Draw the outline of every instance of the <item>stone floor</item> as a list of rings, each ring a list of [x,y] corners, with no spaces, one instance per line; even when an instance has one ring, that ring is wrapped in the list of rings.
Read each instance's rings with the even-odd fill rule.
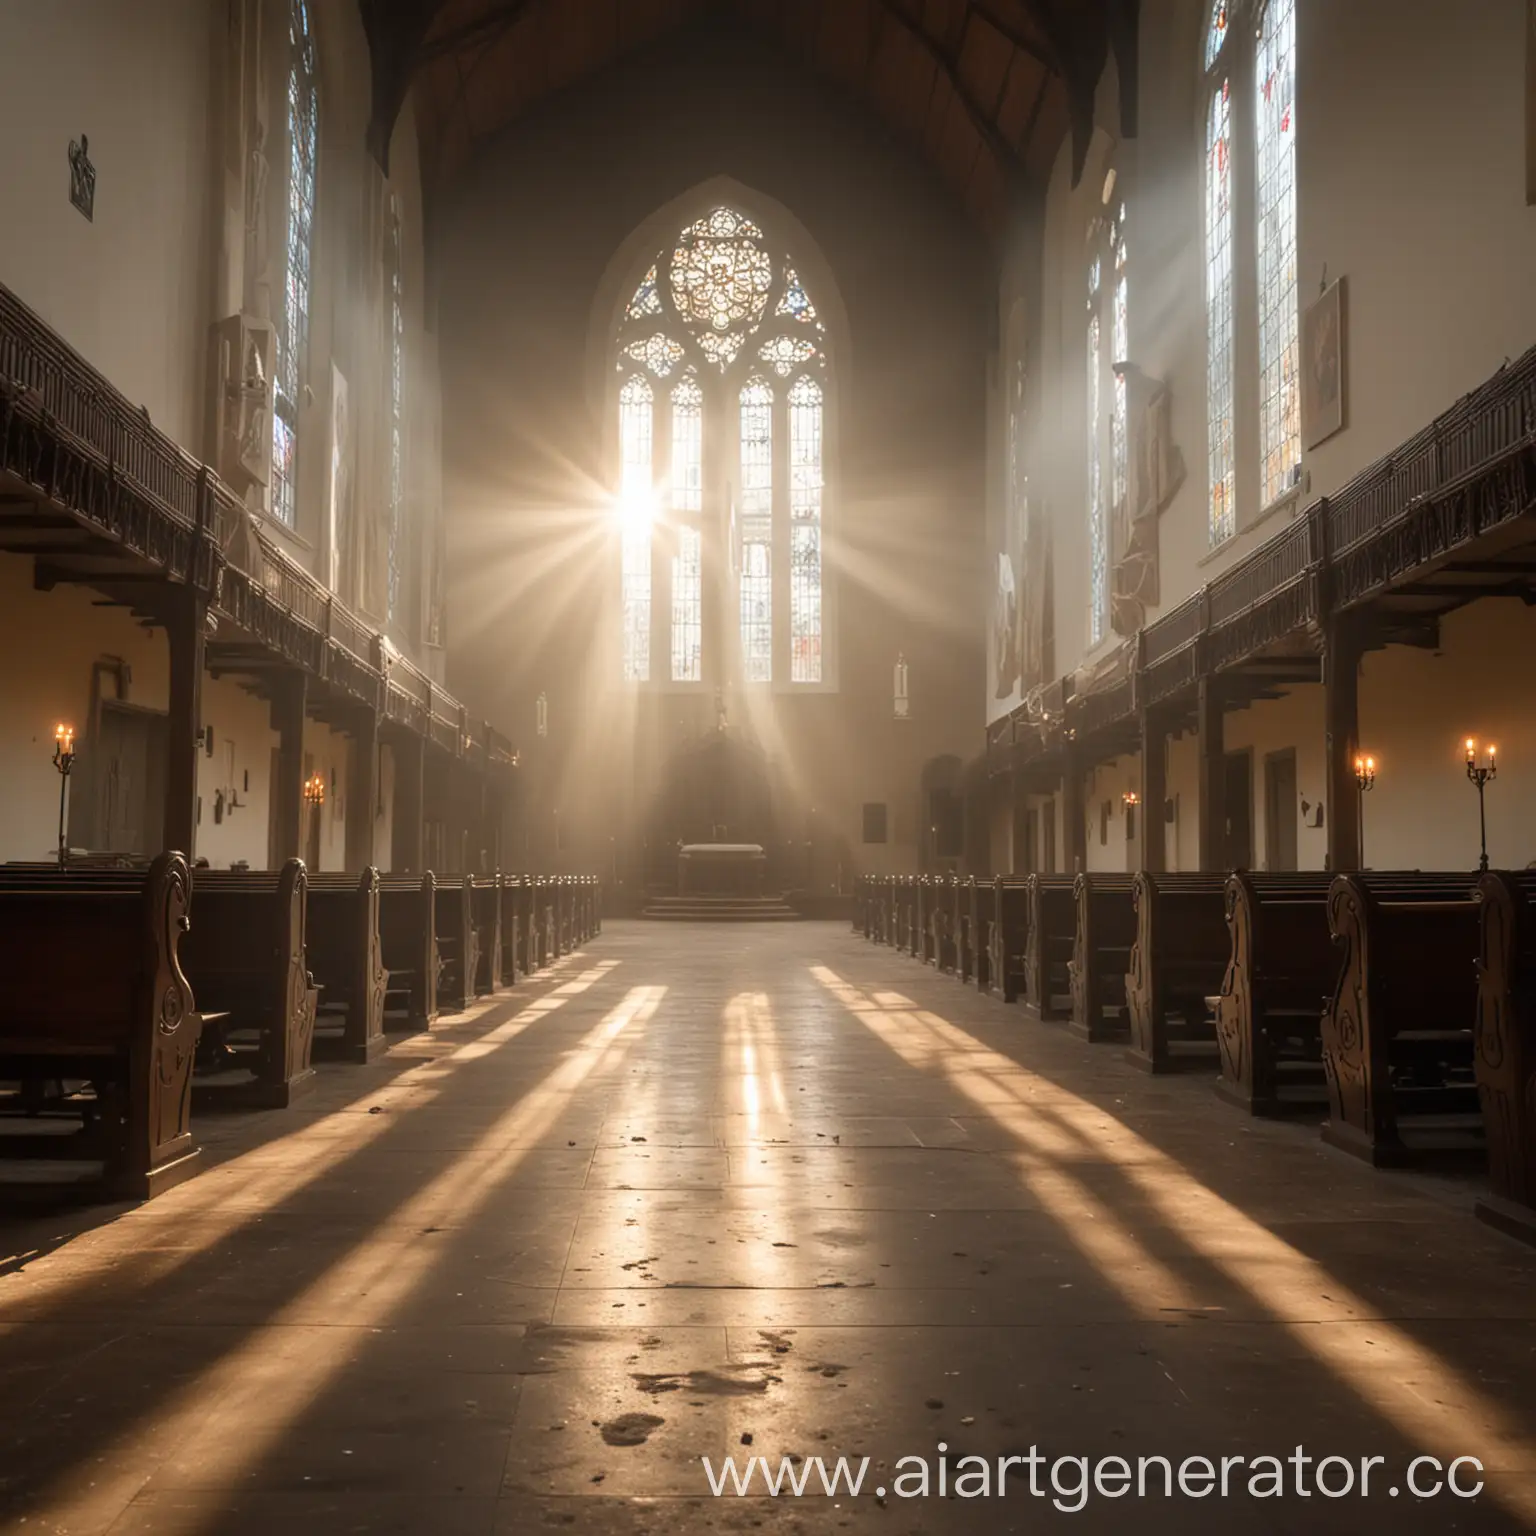
[[[317,1090],[292,1111],[200,1121],[209,1171],[150,1205],[0,1222],[0,1529],[75,1533],[596,1533],[1117,1531],[1516,1531],[1536,1524],[1536,1256],[1471,1218],[1473,1186],[1373,1171],[1321,1145],[1314,1126],[1249,1122],[1215,1097],[1208,1077],[1144,1078],[1111,1047],[1091,1047],[831,924],[718,928],[611,923],[601,938],[550,974],[361,1068],[324,1068]],[[703,1461],[870,1457],[859,1497],[825,1495],[813,1463],[805,1495],[712,1497]],[[1136,1497],[1138,1459],[1231,1458],[1228,1496],[1167,1496],[1157,1463]],[[1415,1498],[1404,1480],[1416,1454],[1482,1459],[1483,1496]],[[1282,1497],[1252,1499],[1248,1481],[1300,1447],[1313,1461]],[[1313,1490],[1323,1456],[1350,1458],[1356,1491],[1333,1499]],[[1082,1463],[1100,1483],[1075,1514]],[[1358,1494],[1361,1458],[1374,1456],[1370,1496]],[[1184,1463],[1191,1492],[1204,1489],[1201,1462]]]

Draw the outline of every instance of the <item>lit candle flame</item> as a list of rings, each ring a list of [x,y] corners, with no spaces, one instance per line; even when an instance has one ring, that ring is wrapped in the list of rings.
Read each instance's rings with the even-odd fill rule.
[[[61,723],[56,726],[55,738],[59,749],[66,753],[71,751],[74,733],[74,727]]]

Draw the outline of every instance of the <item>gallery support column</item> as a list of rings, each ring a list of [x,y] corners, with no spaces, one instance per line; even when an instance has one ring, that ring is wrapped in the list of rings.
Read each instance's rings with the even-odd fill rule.
[[[424,871],[424,798],[426,742],[422,736],[410,735],[392,741],[392,754],[395,772],[394,787],[394,810],[392,834],[392,867],[399,872],[420,873]]]
[[[304,736],[307,702],[307,677],[301,670],[279,672],[274,678],[271,705],[271,726],[278,736],[277,773],[271,796],[273,823],[272,849],[275,865],[280,866],[289,859],[303,856],[303,816]]]
[[[1165,807],[1167,798],[1166,775],[1167,732],[1161,717],[1150,706],[1141,710],[1141,824],[1140,851],[1142,868],[1155,873],[1164,871],[1167,865]]]
[[[189,862],[195,858],[198,755],[201,743],[201,695],[206,646],[207,602],[201,593],[191,586],[172,587],[168,595],[167,629],[169,656],[169,697],[167,721],[167,761],[162,841],[165,847],[184,853]]]
[[[360,873],[375,862],[375,831],[379,793],[379,717],[376,708],[364,707],[358,710],[352,732],[352,747],[349,768],[349,789],[346,810],[346,870],[351,873]]]
[[[1198,700],[1199,770],[1199,869],[1220,872],[1225,868],[1227,852],[1223,700],[1218,680],[1208,677],[1200,680]]]
[[[1323,663],[1325,702],[1325,749],[1327,764],[1327,798],[1323,808],[1327,831],[1328,868],[1339,873],[1359,869],[1360,797],[1354,766],[1359,737],[1358,720],[1359,670],[1364,648],[1360,623],[1351,615],[1336,615],[1327,622]]]
[[[1063,847],[1067,873],[1078,873],[1086,870],[1087,833],[1083,797],[1083,765],[1081,752],[1074,742],[1066,745],[1062,778],[1062,817]]]

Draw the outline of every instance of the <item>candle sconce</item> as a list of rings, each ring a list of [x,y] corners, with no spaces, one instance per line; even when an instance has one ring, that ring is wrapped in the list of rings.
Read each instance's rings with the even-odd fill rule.
[[[1357,754],[1354,763],[1354,773],[1361,798],[1361,802],[1357,819],[1358,843],[1358,864],[1361,869],[1365,868],[1365,838],[1363,796],[1373,789],[1376,779],[1376,762],[1373,756],[1368,754]]]
[[[1126,790],[1122,797],[1125,810],[1127,840],[1136,837],[1136,813],[1140,800],[1139,794],[1134,790]]]
[[[325,781],[321,774],[315,773],[304,781],[303,795],[306,803],[319,808],[324,804],[326,796],[326,786]]]
[[[1475,785],[1478,794],[1480,833],[1480,851],[1479,870],[1485,872],[1489,869],[1486,834],[1485,789],[1497,776],[1496,747],[1490,744],[1480,759],[1476,739],[1468,736],[1465,743],[1465,757],[1467,778]]]
[[[60,792],[58,826],[57,852],[58,864],[61,869],[67,865],[68,847],[66,839],[66,817],[68,782],[76,755],[73,743],[75,733],[73,727],[62,723],[56,726],[54,751],[52,761],[60,775]]]

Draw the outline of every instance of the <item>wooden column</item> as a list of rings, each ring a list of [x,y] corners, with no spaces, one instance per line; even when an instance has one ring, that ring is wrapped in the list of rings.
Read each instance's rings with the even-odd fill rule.
[[[395,771],[392,840],[392,864],[395,871],[419,873],[424,872],[424,796],[426,743],[423,737],[409,736],[395,740],[392,750]]]
[[[346,814],[346,868],[349,873],[360,873],[375,862],[375,830],[379,792],[378,754],[379,750],[379,720],[377,709],[363,708],[358,711],[353,729]]]
[[[1167,864],[1165,806],[1167,798],[1166,775],[1166,728],[1160,715],[1150,707],[1141,711],[1141,794],[1140,851],[1141,867],[1152,872],[1164,872]]]
[[[183,853],[190,863],[195,856],[198,757],[201,745],[201,692],[205,659],[207,605],[202,595],[191,587],[171,588],[167,627],[169,654],[169,699],[167,723],[167,761],[162,841],[167,848]]]
[[[275,673],[271,706],[271,727],[278,734],[277,781],[272,788],[273,854],[278,868],[288,859],[303,856],[303,830],[304,733],[307,701],[307,676],[299,670]]]
[[[1011,804],[1011,844],[1010,873],[1021,874],[1029,872],[1027,866],[1028,786],[1026,776],[1016,768],[1010,776]],[[1038,848],[1034,851],[1038,859]]]
[[[1223,700],[1217,679],[1203,678],[1199,685],[1198,708],[1199,758],[1199,866],[1202,871],[1221,871],[1225,866],[1227,850],[1226,816],[1224,799],[1225,779],[1225,757],[1223,733]]]
[[[1360,663],[1363,652],[1360,627],[1349,615],[1334,617],[1327,623],[1323,661],[1325,700],[1325,752],[1327,764],[1327,791],[1323,810],[1327,832],[1328,868],[1334,871],[1353,872],[1359,867],[1360,806],[1358,785],[1354,773],[1354,759],[1358,750],[1358,688]]]
[[[1063,851],[1067,873],[1083,872],[1087,866],[1087,835],[1083,796],[1083,767],[1080,751],[1070,743],[1066,749],[1062,781],[1062,813]]]

